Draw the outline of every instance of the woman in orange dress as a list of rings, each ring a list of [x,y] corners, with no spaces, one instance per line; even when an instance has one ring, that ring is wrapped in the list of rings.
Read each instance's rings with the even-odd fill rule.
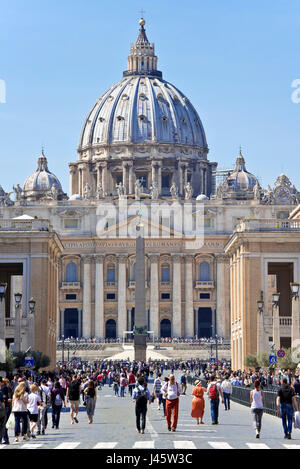
[[[203,419],[205,405],[204,396],[204,392],[207,392],[206,388],[202,388],[201,381],[197,380],[196,382],[195,380],[195,386],[193,390],[192,394],[194,398],[192,402],[191,417],[196,418],[197,420],[197,424],[204,424]]]

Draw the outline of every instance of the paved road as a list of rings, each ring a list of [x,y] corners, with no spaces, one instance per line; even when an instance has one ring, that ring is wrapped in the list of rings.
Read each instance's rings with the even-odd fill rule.
[[[192,398],[191,393],[192,387],[188,385],[188,395],[180,397],[179,425],[176,433],[168,432],[165,420],[162,415],[162,411],[158,411],[156,403],[151,404],[148,412],[146,433],[142,436],[135,431],[135,421],[134,406],[128,394],[123,398],[115,397],[111,388],[106,385],[98,394],[97,407],[93,425],[88,425],[85,411],[80,412],[78,424],[71,425],[69,413],[62,413],[60,430],[51,430],[51,414],[49,421],[50,425],[45,436],[40,436],[29,442],[14,443],[14,438],[11,431],[11,445],[3,447],[4,450],[23,449],[132,449],[146,448],[155,449],[266,449],[300,449],[300,431],[295,430],[292,436],[293,440],[284,440],[282,428],[280,419],[266,414],[263,417],[261,440],[256,440],[249,408],[233,403],[229,412],[225,412],[221,404],[220,409],[220,423],[217,427],[211,425],[209,406],[207,400],[204,420],[205,425],[197,426],[194,419],[190,418],[190,413]],[[152,390],[151,383],[148,388]]]

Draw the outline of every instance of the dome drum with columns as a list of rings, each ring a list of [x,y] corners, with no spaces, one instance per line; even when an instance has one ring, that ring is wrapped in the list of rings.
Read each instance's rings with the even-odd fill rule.
[[[189,181],[192,186],[194,197],[202,193],[208,196],[214,191],[214,181],[213,174],[218,163],[212,163],[207,160],[208,148],[202,123],[195,109],[186,96],[173,85],[163,80],[161,72],[157,72],[157,58],[154,52],[154,45],[149,43],[144,27],[145,21],[140,20],[141,27],[137,41],[131,48],[128,60],[128,69],[124,74],[124,78],[110,88],[99,98],[84,124],[78,150],[79,158],[78,162],[69,164],[71,179],[71,195],[78,194],[84,197],[84,188],[88,183],[95,198],[97,193],[97,187],[102,186],[103,193],[109,196],[117,194],[116,185],[122,183],[127,194],[133,194],[136,180],[142,178],[145,189],[149,191],[152,185],[156,183],[160,195],[170,195],[170,189],[174,183],[177,187],[179,195],[184,197],[184,188]]]

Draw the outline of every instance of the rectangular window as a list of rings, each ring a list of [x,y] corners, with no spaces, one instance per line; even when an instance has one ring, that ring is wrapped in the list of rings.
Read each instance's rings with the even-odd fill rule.
[[[164,300],[170,300],[170,293],[162,293],[161,295],[161,299]]]
[[[115,269],[113,268],[108,268],[107,273],[107,282],[115,282]]]
[[[65,219],[64,222],[64,228],[67,229],[78,229],[79,225],[79,220],[77,219]]]
[[[107,293],[106,295],[106,299],[109,300],[114,300],[116,299],[116,295],[113,293]]]
[[[169,188],[170,186],[170,176],[168,175],[162,175],[162,188]]]
[[[77,299],[77,295],[73,294],[67,294],[66,296],[66,300],[75,300]]]
[[[200,299],[210,299],[210,293],[200,293]]]
[[[162,270],[161,275],[162,273],[162,282],[170,282],[170,268],[168,267],[163,267]]]

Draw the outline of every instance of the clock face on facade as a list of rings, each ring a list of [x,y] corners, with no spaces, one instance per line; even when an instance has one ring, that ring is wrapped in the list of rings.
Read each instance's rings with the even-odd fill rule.
[[[276,189],[275,194],[276,198],[281,199],[289,199],[290,197],[290,193],[288,189],[283,187],[279,187],[281,188]]]

